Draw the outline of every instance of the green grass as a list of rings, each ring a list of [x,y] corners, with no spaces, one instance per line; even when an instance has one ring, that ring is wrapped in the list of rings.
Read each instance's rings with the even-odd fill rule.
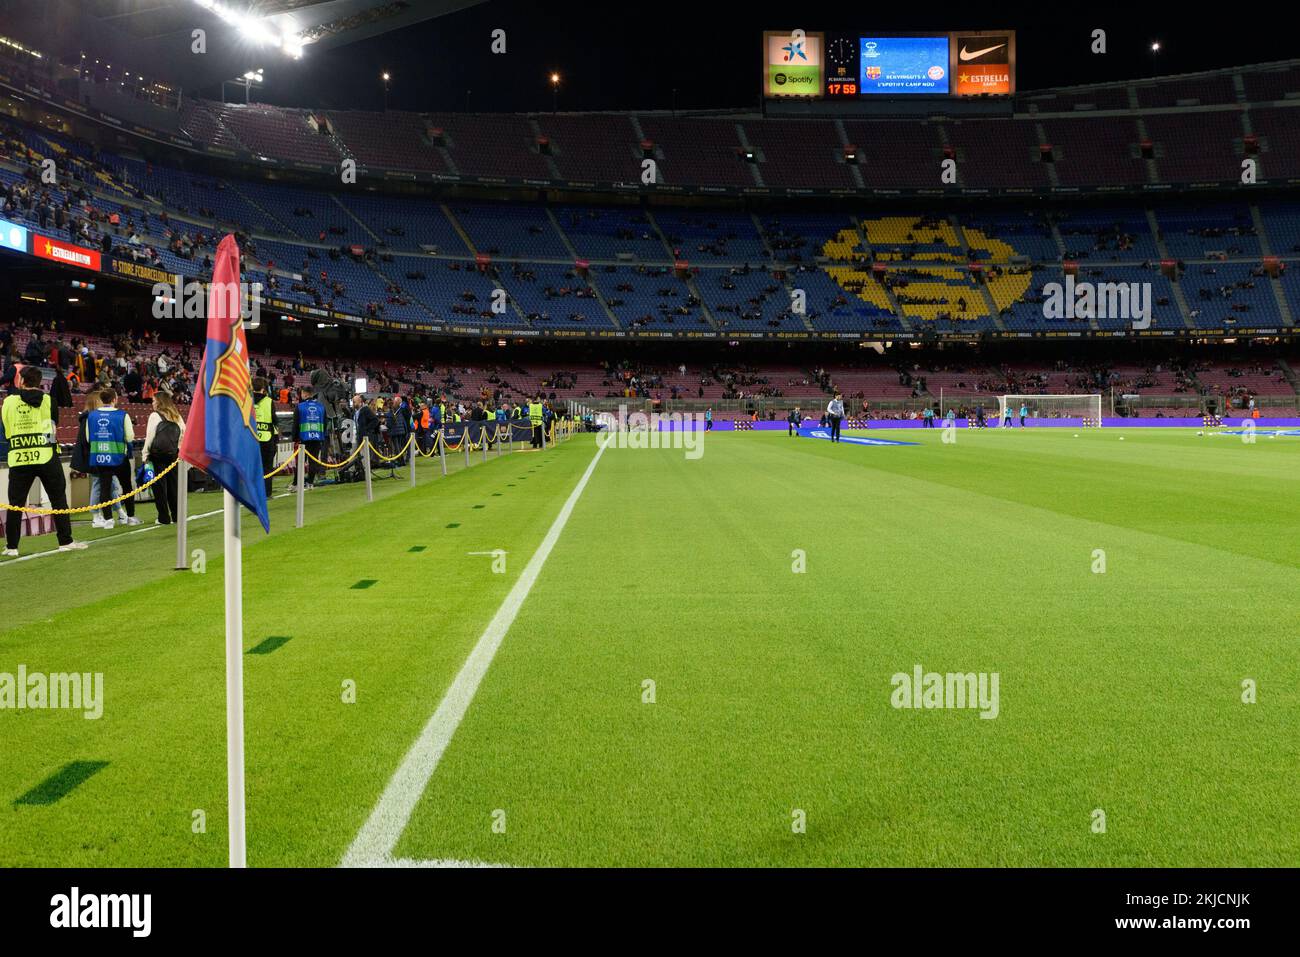
[[[915,431],[916,448],[865,448],[762,433],[709,436],[699,461],[672,450],[607,450],[395,848],[396,857],[539,865],[1295,865],[1300,863],[1300,666],[1295,652],[1300,584],[1300,439],[1198,437],[1193,430],[959,432],[955,445]],[[591,459],[594,443],[583,437],[548,452],[502,457],[443,478],[376,484],[377,502],[365,505],[354,486],[310,492],[308,528],[293,530],[291,498],[274,503],[272,536],[246,531],[245,655],[251,865],[335,865]],[[225,860],[224,696],[220,559],[210,551],[207,575],[169,572],[174,542],[156,531],[0,569],[0,579],[26,596],[0,631],[0,671],[104,671],[107,703],[99,722],[61,711],[0,711],[0,865],[222,865]],[[928,671],[998,672],[1001,712],[995,721],[968,710],[894,710],[890,677],[919,663]],[[211,518],[190,537],[219,551],[219,521]],[[468,552],[507,550],[507,574],[492,574],[492,557]],[[1240,701],[1244,678],[1258,683],[1258,704]],[[207,833],[191,833],[193,810],[207,811]],[[342,703],[343,681],[356,681],[357,703]],[[1090,830],[1096,808],[1106,812],[1106,834]],[[792,573],[793,550],[806,553],[806,573]],[[806,813],[806,833],[791,832],[794,810]],[[1093,573],[1095,549],[1105,550],[1106,573]],[[644,680],[655,682],[655,703],[643,703]]]

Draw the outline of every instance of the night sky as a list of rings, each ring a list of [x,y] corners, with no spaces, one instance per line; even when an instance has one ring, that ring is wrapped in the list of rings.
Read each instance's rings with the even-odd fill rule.
[[[1199,17],[1180,16],[1169,8],[1131,4],[1098,7],[1052,2],[1033,4],[962,4],[959,12],[935,12],[921,3],[872,4],[710,2],[672,5],[623,0],[619,4],[494,1],[402,31],[324,53],[309,53],[298,63],[268,54],[265,86],[254,98],[282,105],[379,110],[383,106],[382,71],[392,72],[390,108],[409,110],[537,111],[553,107],[547,76],[554,69],[564,76],[558,102],[560,110],[653,110],[673,107],[681,109],[756,107],[759,86],[761,33],[766,29],[897,31],[1017,29],[1020,90],[1152,76],[1151,40],[1160,39],[1159,73],[1179,73],[1295,57],[1291,30],[1233,15],[1209,26]],[[1092,29],[1106,29],[1109,53],[1098,57],[1089,50]],[[500,57],[489,52],[491,30],[506,29],[508,53]],[[659,11],[682,10],[683,15],[666,20]],[[789,20],[792,8],[802,12],[800,23]]]

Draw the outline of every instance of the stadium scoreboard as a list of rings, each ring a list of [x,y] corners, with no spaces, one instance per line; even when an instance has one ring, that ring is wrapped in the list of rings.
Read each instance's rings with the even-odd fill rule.
[[[885,96],[949,96],[1008,95],[1015,92],[1015,31],[957,31],[913,34],[849,32],[813,32],[797,30],[764,32],[764,96],[774,98],[852,99]]]

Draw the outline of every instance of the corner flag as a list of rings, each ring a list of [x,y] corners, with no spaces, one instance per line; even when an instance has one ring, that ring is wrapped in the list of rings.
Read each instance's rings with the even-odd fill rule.
[[[241,314],[239,249],[232,235],[225,236],[217,248],[208,298],[206,346],[180,450],[180,458],[210,474],[220,485],[257,516],[265,530],[269,532],[269,520],[253,404],[248,349]]]
[[[239,250],[232,234],[223,238],[216,251],[213,280],[208,289],[207,336],[201,367],[180,452],[180,458],[210,473],[223,487],[226,690],[229,865],[238,868],[246,867],[245,787],[242,666],[243,662],[242,551],[240,503],[256,513],[265,530],[269,532],[269,517],[253,408],[248,349],[241,316],[242,297],[239,292]]]

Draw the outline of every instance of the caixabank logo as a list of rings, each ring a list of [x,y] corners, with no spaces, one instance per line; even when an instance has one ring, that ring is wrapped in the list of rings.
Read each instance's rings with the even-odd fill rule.
[[[965,250],[954,228],[946,221],[897,216],[862,220],[858,229],[846,228],[823,244],[822,255],[839,262],[860,260],[854,264],[827,266],[826,271],[851,298],[884,311],[895,312],[895,305],[911,320],[932,320],[944,317],[957,322],[989,317],[990,310],[982,288],[973,277]],[[1019,253],[1011,244],[967,226],[962,230],[968,247],[980,253],[979,262],[989,268],[1010,263]],[[1030,274],[1005,271],[987,283],[987,290],[999,310],[1023,297],[1032,283]],[[871,258],[861,244],[863,235],[871,248]]]
[[[822,94],[824,59],[824,38],[822,34],[795,30],[788,33],[770,32],[764,35],[765,75],[764,86],[767,96],[818,96]]]

